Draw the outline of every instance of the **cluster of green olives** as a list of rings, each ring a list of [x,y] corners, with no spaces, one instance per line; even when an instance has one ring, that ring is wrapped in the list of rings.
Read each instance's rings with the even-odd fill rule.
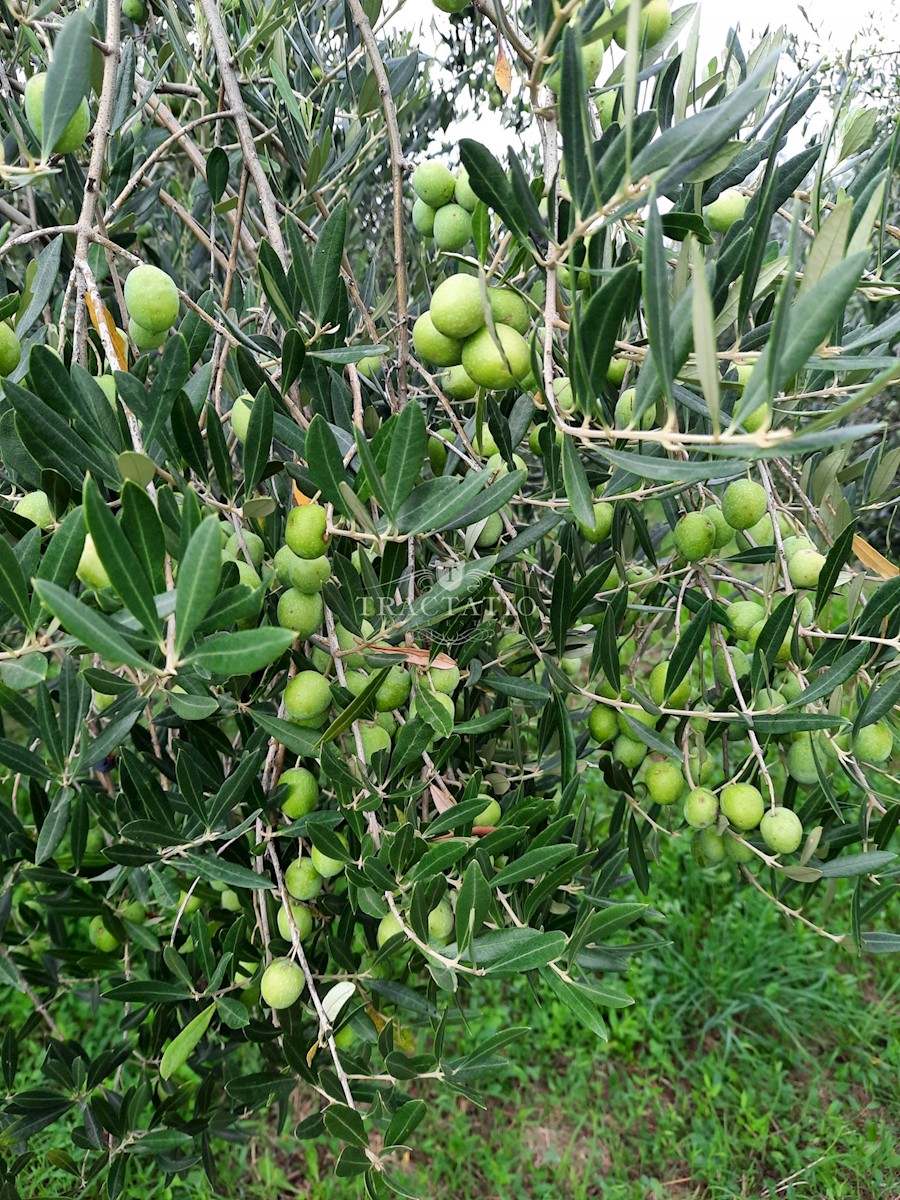
[[[422,361],[431,366],[451,368],[441,379],[442,389],[455,400],[473,399],[478,387],[495,390],[533,384],[530,347],[525,335],[529,328],[528,308],[522,297],[514,290],[503,287],[487,288],[487,303],[494,328],[493,333],[488,325],[481,285],[476,276],[457,273],[442,282],[433,293],[429,309],[418,317],[413,328],[413,346]]]
[[[416,196],[412,212],[413,225],[417,233],[425,239],[433,239],[439,250],[457,253],[465,248],[472,236],[472,214],[477,203],[477,197],[471,187],[467,171],[462,167],[454,174],[442,163],[432,161],[418,165],[412,177],[412,186]]]

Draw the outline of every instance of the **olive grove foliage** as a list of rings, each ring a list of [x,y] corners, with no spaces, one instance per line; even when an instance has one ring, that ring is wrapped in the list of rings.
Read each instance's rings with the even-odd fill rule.
[[[4,1198],[52,1125],[70,1130],[71,1151],[55,1157],[75,1193],[125,1195],[134,1154],[152,1155],[163,1173],[214,1165],[216,1143],[267,1109],[299,1138],[340,1138],[339,1176],[360,1177],[368,1195],[407,1194],[399,1161],[438,1086],[474,1096],[521,1028],[508,1028],[459,1059],[444,1054],[446,1023],[485,978],[527,974],[538,997],[558,997],[601,1040],[607,1010],[632,1003],[623,974],[630,955],[660,936],[648,906],[654,861],[691,834],[680,801],[657,803],[651,769],[669,763],[687,791],[746,783],[803,823],[799,848],[782,854],[725,809],[694,835],[699,855],[853,953],[895,952],[897,784],[892,736],[899,693],[900,584],[895,567],[858,532],[858,517],[897,500],[897,459],[877,407],[900,372],[892,195],[896,131],[871,129],[865,154],[837,154],[832,141],[792,144],[817,91],[814,69],[783,75],[777,34],[752,49],[735,38],[710,67],[698,60],[694,4],[680,7],[655,46],[640,44],[640,2],[613,16],[601,0],[561,8],[481,3],[453,18],[501,49],[529,135],[501,160],[474,139],[457,148],[475,194],[471,243],[446,255],[412,230],[410,172],[452,117],[453,94],[433,91],[423,55],[379,34],[379,4],[155,3],[143,25],[122,16],[118,0],[96,0],[86,8],[21,5],[3,10],[1,318],[14,326],[23,357],[0,384],[0,622],[0,982],[29,998],[32,1014],[0,1042]],[[525,299],[531,372],[519,387],[452,400],[439,368],[419,361],[410,334],[438,282],[460,270]],[[308,638],[283,627],[281,550],[289,511],[313,498],[329,509],[322,617]],[[137,262],[159,265],[179,285],[181,318],[150,353],[129,344],[122,283]],[[717,513],[726,485],[748,477],[764,489],[765,516],[696,550],[676,528],[687,513]],[[293,719],[282,693],[302,671],[327,675],[331,707],[315,721]],[[309,933],[290,915],[284,872],[313,855],[330,870],[308,898]],[[294,959],[303,973],[300,1000],[273,1011],[259,992],[271,959]],[[298,764],[316,776],[318,806],[287,816],[282,773]],[[26,122],[20,93],[51,51],[41,136]],[[54,157],[53,146],[86,95],[94,130],[81,150]],[[750,201],[725,233],[709,228],[705,208],[734,188]],[[45,1047],[42,1086],[23,1088],[16,1067],[23,1044]],[[120,1014],[115,1045],[92,1045],[91,1003]],[[586,49],[615,31],[627,50],[609,49],[596,80],[585,76]],[[16,508],[29,493],[44,492],[51,512],[37,523]],[[386,714],[379,699],[398,672],[411,694]],[[823,889],[835,895],[825,929],[807,907]],[[814,575],[791,569],[801,537]],[[609,528],[599,529],[595,503],[612,505]]]

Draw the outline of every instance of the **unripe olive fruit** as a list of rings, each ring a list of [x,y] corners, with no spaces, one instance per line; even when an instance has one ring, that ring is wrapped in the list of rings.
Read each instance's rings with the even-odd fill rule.
[[[529,326],[528,308],[523,298],[516,292],[509,288],[501,287],[495,287],[488,290],[488,297],[490,312],[495,323],[508,325],[523,335],[527,333]]]
[[[480,454],[488,458],[491,458],[499,453],[499,448],[493,435],[487,425],[483,424],[473,439],[473,444]]]
[[[419,198],[414,201],[412,212],[412,219],[415,230],[423,237],[433,237],[436,210]]]
[[[612,525],[614,513],[613,505],[605,501],[599,501],[593,505],[594,523],[593,527],[588,527],[579,521],[579,528],[585,540],[591,544],[597,544],[605,540],[609,535]]]
[[[150,334],[161,334],[168,330],[178,318],[180,301],[175,283],[168,274],[157,267],[149,264],[143,264],[130,271],[124,286],[124,295],[130,318]]]
[[[90,113],[86,96],[82,101],[60,135],[52,150],[53,154],[67,154],[76,151],[83,145],[91,126]],[[47,73],[40,73],[30,77],[25,84],[24,96],[26,117],[39,141],[43,137],[43,104],[47,78]]]
[[[42,491],[33,491],[25,494],[15,505],[13,511],[31,522],[40,528],[45,529],[52,525],[55,519],[46,492]]]
[[[649,795],[654,802],[662,806],[673,804],[680,799],[684,788],[684,776],[676,764],[668,760],[653,762],[647,769],[645,775],[645,781]]]
[[[752,830],[758,826],[765,810],[763,799],[759,790],[751,784],[738,783],[725,786],[720,794],[720,808],[734,828],[744,831]]]
[[[704,213],[705,220],[710,229],[719,233],[726,233],[735,223],[743,218],[748,204],[748,198],[735,189],[726,189],[714,201],[705,208]]]
[[[759,520],[745,531],[739,533],[737,540],[740,548],[748,548],[751,543],[755,546],[773,545],[775,540],[774,529],[770,514],[765,513]]]
[[[290,564],[288,573],[291,586],[297,591],[309,595],[321,592],[324,585],[331,577],[332,571],[329,559],[325,555],[312,559],[304,559],[294,555],[287,547],[283,547],[292,554],[293,560]]]
[[[527,375],[531,366],[528,344],[521,334],[508,325],[499,324],[495,327],[496,343],[487,327],[482,328],[464,341],[462,351],[462,363],[469,377],[480,386],[491,389],[504,389],[512,387]]]
[[[455,252],[463,249],[472,237],[472,219],[467,210],[456,204],[447,204],[436,210],[433,222],[433,234],[437,247],[446,252]]]
[[[461,363],[462,343],[460,339],[448,337],[439,331],[435,326],[430,312],[425,312],[418,317],[414,325],[412,337],[414,349],[421,360],[428,365],[443,367],[452,367]]]
[[[147,20],[148,10],[145,0],[122,0],[122,14],[137,24],[142,24]]]
[[[130,901],[123,906],[120,914],[123,919],[128,920],[136,924],[143,924],[146,919],[146,910],[143,904],[138,901]]]
[[[648,752],[647,746],[643,743],[621,733],[614,741],[612,752],[614,760],[620,763],[628,769],[634,770],[642,763]]]
[[[498,824],[502,816],[502,811],[500,806],[496,799],[484,797],[480,798],[488,800],[483,810],[474,817],[473,822],[473,827],[492,827]]]
[[[785,664],[791,659],[792,628],[786,632],[782,643],[776,653],[775,660],[777,664]],[[749,629],[747,640],[754,649],[768,618],[764,617]]]
[[[632,387],[625,390],[617,399],[614,412],[614,420],[617,428],[626,429],[632,427],[634,423],[633,418],[636,389]],[[655,420],[655,406],[651,404],[641,415],[640,428],[646,431],[653,427]]]
[[[630,719],[649,728],[654,728],[659,718],[643,709],[619,710],[617,717],[620,732],[627,737],[632,737],[631,728],[628,722]]]
[[[280,626],[294,631],[300,639],[306,639],[321,628],[324,618],[324,605],[321,595],[317,593],[306,594],[291,588],[283,593],[279,600],[277,610],[277,619]]]
[[[714,825],[718,818],[719,808],[718,800],[712,791],[703,787],[698,787],[691,790],[685,799],[683,812],[686,823],[694,829],[703,829]]]
[[[503,522],[499,513],[492,513],[487,518],[475,541],[475,546],[480,549],[490,548],[496,545],[503,533]]]
[[[667,678],[668,662],[660,662],[653,669],[650,675],[648,686],[651,698],[656,704],[661,706],[664,700]],[[692,688],[690,671],[686,676],[679,682],[666,702],[669,707],[677,709],[683,709],[690,699]]]
[[[737,837],[732,830],[727,830],[724,837],[725,848],[727,856],[735,862],[740,864],[750,862],[755,856],[751,847]]]
[[[402,707],[408,700],[411,689],[411,676],[408,670],[399,666],[392,666],[375,694],[375,707],[377,712],[390,712]]]
[[[302,901],[313,899],[320,894],[323,886],[323,877],[316,869],[311,858],[306,857],[292,860],[284,872],[284,885],[295,900]]]
[[[726,856],[725,840],[719,835],[714,827],[710,826],[700,830],[694,841],[695,853],[702,865],[713,866],[722,862]]]
[[[292,720],[301,720],[316,717],[327,709],[331,702],[331,687],[327,680],[316,671],[309,670],[299,672],[286,685],[283,698],[286,712]]]
[[[449,203],[453,197],[456,182],[451,172],[445,165],[435,162],[424,162],[416,168],[412,176],[412,187],[418,197],[432,208],[437,209]]]
[[[687,562],[696,562],[708,557],[715,545],[715,528],[711,520],[702,512],[690,512],[680,518],[674,529],[674,542],[679,553]]]
[[[750,529],[766,514],[767,496],[764,488],[759,484],[751,480],[744,479],[734,481],[727,486],[722,501],[722,512],[731,529],[740,530]]]
[[[265,556],[265,548],[263,540],[258,534],[248,530],[242,530],[241,535],[252,564],[257,569],[261,567]],[[225,551],[236,561],[247,561],[244,557],[244,549],[237,538],[237,534],[233,533],[226,542]]]
[[[591,710],[588,721],[590,734],[596,742],[603,744],[618,736],[618,723],[616,711],[612,708],[602,704],[596,704]]]
[[[105,927],[102,916],[98,914],[90,921],[88,932],[89,940],[94,947],[104,953],[110,954],[116,952],[120,947],[120,943],[117,937]]]
[[[203,906],[203,898],[196,891],[188,892],[183,889],[179,892],[178,903],[178,907],[182,910],[185,915],[191,915],[200,911]]]
[[[434,291],[429,308],[430,317],[435,329],[447,338],[459,340],[467,338],[482,328],[486,324],[480,282],[475,276],[458,273],[443,281]],[[454,365],[450,362],[438,365]]]
[[[290,902],[290,913],[297,928],[299,940],[303,941],[310,934],[313,924],[312,914],[307,906],[301,903]],[[288,911],[282,904],[278,912],[277,925],[280,936],[287,941],[293,941],[292,933]]]
[[[782,546],[786,557],[789,563],[792,556],[802,550],[814,550],[815,546],[811,540],[804,536],[793,535],[783,539]]]
[[[728,611],[729,622],[736,638],[744,640],[749,636],[750,629],[761,621],[765,622],[766,616],[765,610],[756,601],[736,601],[729,606]]]
[[[163,343],[165,336],[165,332],[156,332],[148,330],[131,317],[128,322],[128,334],[137,349],[141,351],[148,352],[158,349]]]
[[[378,947],[381,948],[399,934],[404,932],[400,923],[391,912],[379,922],[376,934],[376,942]]]
[[[750,659],[744,651],[737,647],[730,647],[726,649],[720,649],[715,652],[713,659],[714,678],[724,688],[731,686],[732,678],[728,664],[729,660],[736,679],[740,679],[750,671]]]
[[[359,726],[361,740],[365,762],[370,763],[376,754],[383,752],[389,752],[391,748],[391,738],[388,732],[380,725],[361,722]]]
[[[611,360],[607,369],[606,376],[607,380],[612,386],[617,387],[621,386],[627,372],[629,363],[627,359],[615,357]]]
[[[288,958],[276,958],[266,967],[260,982],[260,993],[263,1000],[272,1009],[279,1010],[291,1007],[299,998],[304,988],[304,977],[301,968]]]
[[[671,25],[671,11],[669,0],[651,0],[641,11],[639,28],[641,43],[649,48],[657,44],[665,35]],[[626,48],[628,22],[615,29],[613,36],[617,44],[622,48]],[[628,8],[630,0],[615,0],[612,11],[617,14]]]
[[[449,367],[438,376],[438,385],[451,399],[464,400],[473,398],[477,392],[477,385],[470,378],[462,365],[458,363]],[[450,429],[448,440],[453,441],[456,433]]]
[[[311,503],[293,507],[288,515],[285,532],[286,543],[295,554],[304,559],[318,559],[326,553],[329,540],[327,532],[327,514],[325,508],[318,504]]]
[[[818,775],[812,741],[809,734],[805,734],[801,739],[793,742],[788,749],[786,764],[788,774],[798,783],[808,786],[815,785],[818,781]]]
[[[464,166],[460,166],[455,175],[454,201],[468,211],[473,212],[478,202],[478,198],[471,186],[468,173]],[[451,3],[458,3],[460,7],[452,11],[461,11],[467,4],[469,0],[450,0]]]
[[[715,527],[715,538],[714,549],[722,549],[734,538],[734,530],[728,523],[722,510],[716,506],[712,505],[703,510]]]
[[[92,536],[87,533],[76,571],[76,574],[80,581],[88,587],[94,590],[99,590],[110,587],[111,582],[96,550]]]
[[[429,940],[441,944],[446,944],[453,932],[454,926],[454,915],[450,903],[445,899],[429,912],[427,920]]]
[[[796,588],[811,589],[817,586],[820,574],[826,560],[824,556],[814,550],[806,549],[799,549],[791,557],[788,564],[788,572],[792,583]]]
[[[522,676],[530,669],[534,661],[534,653],[525,637],[510,631],[503,634],[499,640],[497,648],[497,654],[503,668],[509,675]]]
[[[891,758],[893,750],[893,733],[887,722],[881,721],[874,724],[866,726],[859,730],[853,740],[853,751],[856,756],[866,763],[877,765],[884,763]]]
[[[796,813],[786,807],[778,806],[765,812],[760,823],[760,832],[767,847],[775,854],[792,853],[798,849],[803,840],[803,826]]]
[[[315,777],[308,769],[301,767],[293,767],[281,773],[280,782],[288,789],[281,803],[281,811],[293,821],[306,815],[317,807],[319,795],[319,788]]]
[[[455,707],[453,699],[448,695],[437,692],[431,692],[430,697],[434,701],[453,719],[455,716]],[[412,701],[409,708],[409,716],[414,718],[417,714],[417,703],[418,697],[422,695],[424,689],[420,689],[419,693]]]
[[[313,846],[311,853],[311,860],[317,872],[325,879],[333,878],[344,870],[346,864],[345,860],[331,857]],[[339,834],[337,838],[347,847],[347,841],[345,837]]]
[[[428,681],[431,688],[436,692],[449,695],[453,693],[459,684],[461,676],[459,668],[454,665],[446,668],[430,667],[428,671]]]
[[[235,401],[230,412],[229,417],[232,430],[237,440],[242,443],[246,442],[249,426],[250,416],[254,399],[248,394],[242,394]]]
[[[0,377],[6,377],[12,373],[20,363],[22,352],[21,344],[14,330],[6,322],[0,322]]]

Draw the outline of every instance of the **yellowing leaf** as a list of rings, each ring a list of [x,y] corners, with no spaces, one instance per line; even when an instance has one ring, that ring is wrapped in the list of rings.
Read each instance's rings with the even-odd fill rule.
[[[502,45],[499,48],[494,74],[497,85],[503,94],[509,96],[511,88],[511,68],[509,60]]]
[[[867,541],[857,535],[853,539],[852,545],[853,551],[859,560],[868,568],[876,573],[883,579],[889,579],[900,576],[900,568],[893,564],[872,547]]]
[[[117,363],[111,365],[124,372],[127,368],[127,353],[125,341],[119,332],[112,316],[107,308],[103,305],[101,314],[99,318],[89,293],[86,297],[88,311],[92,324],[97,332],[100,333],[100,322],[101,316],[105,325],[118,359]]]

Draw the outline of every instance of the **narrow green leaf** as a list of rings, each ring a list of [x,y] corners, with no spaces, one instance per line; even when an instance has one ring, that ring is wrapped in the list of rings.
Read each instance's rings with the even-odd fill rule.
[[[79,10],[72,13],[66,18],[55,40],[53,53],[47,74],[43,97],[42,118],[41,157],[45,161],[50,157],[70,121],[87,95],[90,86],[91,48],[92,27],[87,14]]]
[[[312,269],[318,294],[316,313],[319,322],[323,324],[328,321],[341,281],[341,266],[347,222],[347,203],[342,199],[332,210],[316,244],[312,259]]]
[[[473,941],[469,950],[468,958],[472,963],[485,968],[492,974],[520,974],[549,964],[562,956],[567,942],[566,935],[562,931],[545,932],[540,930],[524,928],[514,928],[487,933]]]
[[[282,655],[294,643],[294,631],[270,627],[218,634],[204,640],[187,657],[185,661],[212,673],[229,677],[254,673],[269,665]]]
[[[345,502],[340,487],[341,483],[350,483],[343,464],[342,456],[333,432],[321,414],[315,414],[306,432],[305,453],[310,475],[315,485],[322,493],[326,500],[335,505],[343,515],[348,515]]]
[[[113,516],[93,479],[87,478],[84,488],[84,508],[86,522],[100,560],[108,575],[113,587],[127,608],[151,637],[160,638],[161,628],[153,598],[154,589],[141,561],[135,553],[126,535]]]
[[[203,520],[192,536],[179,566],[177,579],[175,612],[176,632],[175,651],[180,655],[194,631],[206,615],[217,595],[222,571],[221,538],[218,519],[211,516]]]
[[[593,498],[585,470],[573,438],[567,435],[562,442],[562,468],[564,485],[568,501],[577,520],[590,528],[594,526]]]
[[[303,757],[316,757],[316,747],[319,742],[319,733],[303,728],[270,714],[251,708],[249,714],[253,721],[276,741],[287,748],[290,752]]]
[[[603,1041],[607,1041],[609,1036],[606,1024],[598,1010],[598,1001],[589,988],[574,981],[562,980],[554,970],[544,970],[541,974],[545,984],[585,1027]]]
[[[485,877],[481,867],[477,860],[473,860],[466,868],[458,895],[455,916],[455,929],[458,951],[463,954],[480,930],[489,914],[492,901],[491,887]]]
[[[404,1146],[408,1137],[421,1123],[428,1111],[427,1106],[423,1100],[413,1099],[403,1104],[394,1112],[384,1136],[384,1143],[385,1149]]]
[[[0,536],[0,595],[4,604],[20,619],[29,631],[33,630],[31,607],[26,579],[21,567],[11,547],[4,537]]]
[[[216,1008],[215,1001],[189,1022],[169,1044],[163,1053],[160,1065],[160,1074],[163,1079],[169,1079],[188,1059],[207,1031]]]
[[[389,511],[394,514],[408,498],[421,468],[426,452],[428,434],[423,414],[418,404],[409,402],[396,417],[385,472],[385,484]]]
[[[674,372],[673,339],[671,321],[671,301],[669,296],[667,256],[665,248],[655,189],[652,189],[649,199],[644,244],[642,287],[648,327],[649,343],[654,362],[667,401],[671,406]],[[641,414],[636,407],[635,418],[639,418]]]
[[[336,738],[371,707],[376,693],[390,671],[390,666],[374,672],[364,688],[336,718],[320,736],[319,743],[324,745]]]
[[[663,703],[667,701],[671,695],[688,673],[697,657],[698,651],[704,640],[713,615],[713,600],[707,600],[701,609],[684,628],[669,659],[666,671],[666,683]]]
[[[324,1112],[324,1120],[326,1128],[331,1135],[345,1141],[361,1147],[368,1147],[368,1141],[362,1117],[359,1112],[344,1104],[334,1103]]]
[[[273,431],[274,411],[272,398],[268,388],[261,390],[252,405],[243,456],[244,482],[244,492],[246,497],[251,497],[269,461]]]
[[[870,874],[876,874],[895,860],[898,855],[885,851],[872,851],[837,857],[829,861],[816,864],[823,878],[846,878]]]
[[[154,670],[150,663],[137,652],[111,624],[106,618],[86,605],[59,586],[46,580],[37,579],[35,583],[35,590],[44,605],[60,622],[66,631],[109,663],[121,662],[132,667],[148,670]]]

